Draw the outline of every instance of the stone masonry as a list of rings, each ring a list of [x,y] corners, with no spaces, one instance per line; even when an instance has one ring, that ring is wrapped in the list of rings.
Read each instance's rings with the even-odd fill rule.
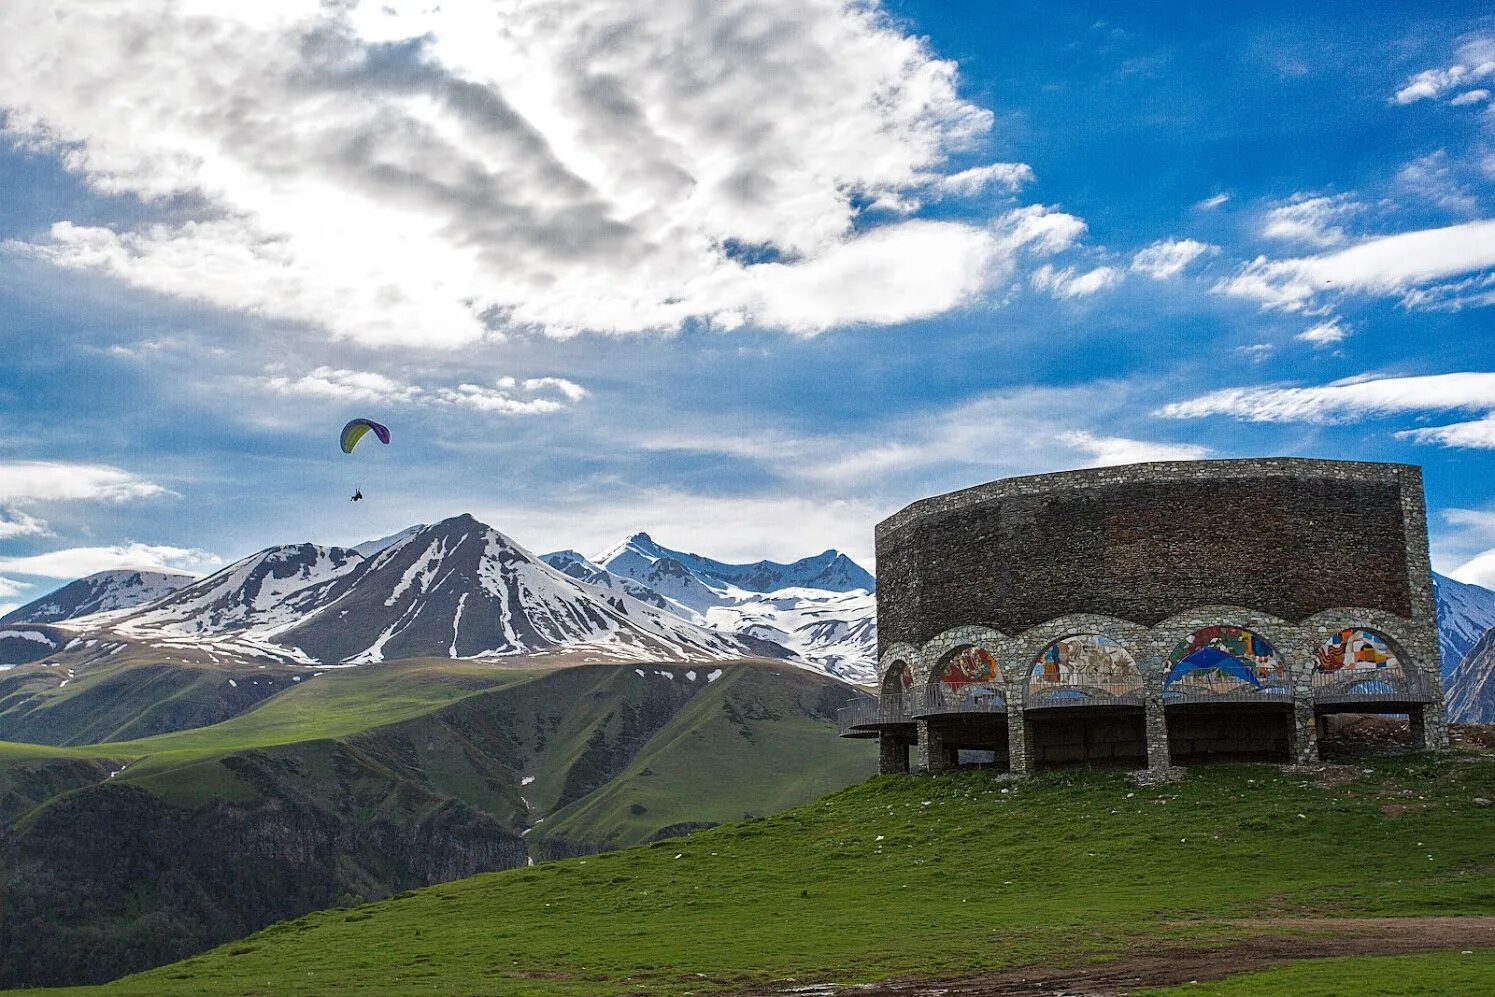
[[[1302,763],[1316,760],[1319,719],[1331,712],[1408,713],[1415,747],[1443,748],[1447,741],[1420,469],[1407,465],[1275,458],[1260,460],[1165,462],[1008,479],[916,502],[877,526],[879,674],[883,681],[883,770],[906,770],[909,744],[916,744],[919,764],[934,770],[955,764],[960,749],[995,748],[1015,774],[1037,765],[1087,761],[1167,769],[1176,753],[1191,759],[1283,756]],[[1275,697],[1232,696],[1229,702],[1165,703],[1164,685],[1175,649],[1199,630],[1214,626],[1240,627],[1270,643],[1289,682]],[[1035,662],[1054,641],[1077,635],[1102,635],[1124,648],[1142,675],[1138,687],[1100,699],[1031,701],[1028,681]],[[1317,649],[1345,629],[1367,630],[1384,642],[1402,664],[1403,680],[1372,697],[1334,696],[1316,677]],[[952,653],[976,647],[996,661],[1005,706],[973,718],[919,709]]]

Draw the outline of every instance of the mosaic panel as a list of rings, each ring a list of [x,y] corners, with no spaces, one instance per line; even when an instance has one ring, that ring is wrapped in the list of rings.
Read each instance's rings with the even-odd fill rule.
[[[977,647],[967,647],[954,652],[941,669],[940,678],[940,690],[946,704],[992,702],[1005,701],[1005,696],[996,659],[987,650]]]
[[[1268,641],[1249,630],[1230,626],[1211,626],[1198,631],[1178,644],[1169,657],[1172,664],[1164,684],[1164,697],[1193,696],[1209,697],[1230,694],[1255,694],[1288,693],[1287,679],[1279,657]]]
[[[1086,634],[1067,637],[1050,644],[1035,660],[1029,679],[1030,697],[1061,698],[1082,698],[1095,695],[1122,696],[1138,693],[1142,687],[1142,676],[1133,658],[1119,643],[1103,635]]]

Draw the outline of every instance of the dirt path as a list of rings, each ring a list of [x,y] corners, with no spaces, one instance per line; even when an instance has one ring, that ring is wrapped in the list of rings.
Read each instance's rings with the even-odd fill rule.
[[[741,992],[740,997],[941,997],[1118,997],[1138,988],[1182,984],[1198,980],[1214,980],[1302,959],[1352,955],[1387,955],[1440,950],[1460,951],[1495,947],[1495,917],[1366,918],[1344,919],[1280,918],[1226,923],[1249,931],[1283,931],[1211,949],[1158,944],[1100,965],[1050,969],[1036,966],[941,981],[909,980],[862,986],[814,985],[782,983]]]

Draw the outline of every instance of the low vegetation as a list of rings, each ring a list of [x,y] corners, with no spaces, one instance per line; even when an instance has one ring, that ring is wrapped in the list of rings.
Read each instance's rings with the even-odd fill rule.
[[[287,916],[526,863],[527,859],[590,853],[781,809],[866,777],[875,763],[867,745],[837,739],[830,717],[849,692],[827,678],[780,665],[510,667],[431,661],[332,672],[293,685],[237,717],[209,727],[117,743],[56,748],[0,744],[0,985],[101,981],[189,955]]]
[[[1218,951],[1226,961],[1233,946],[1269,935],[1304,936],[1304,919],[1489,915],[1495,912],[1495,858],[1487,800],[1495,796],[1495,757],[1472,751],[1449,756],[1410,756],[1307,771],[1241,765],[1196,769],[1181,783],[1141,789],[1120,772],[1055,773],[1016,786],[979,770],[936,777],[876,778],[786,812],[623,851],[474,877],[370,904],[307,915],[174,965],[116,982],[105,993],[318,994],[333,985],[362,992],[583,996],[602,993],[697,994],[749,989],[780,981],[867,981],[900,976],[945,977],[1031,964],[1085,967],[1141,950],[1172,946]],[[1350,990],[1369,993],[1464,992],[1471,979],[1488,980],[1487,955],[1407,956],[1422,989]],[[1335,967],[1307,964],[1262,975],[1262,985],[1296,993],[1332,992]],[[1188,992],[1265,993],[1248,979]],[[1356,961],[1351,971],[1378,980],[1376,964]]]

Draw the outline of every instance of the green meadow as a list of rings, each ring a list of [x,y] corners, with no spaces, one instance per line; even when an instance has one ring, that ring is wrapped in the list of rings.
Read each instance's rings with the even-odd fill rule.
[[[1025,965],[1085,967],[1157,945],[1229,946],[1268,934],[1291,933],[1277,918],[1344,918],[1490,915],[1495,912],[1495,847],[1491,810],[1474,802],[1495,796],[1495,758],[1463,753],[1379,760],[1313,774],[1247,765],[1198,768],[1177,784],[1141,789],[1119,772],[1052,773],[1017,785],[980,771],[911,778],[878,777],[785,812],[622,851],[491,874],[406,893],[376,904],[311,913],[198,956],[103,987],[110,994],[315,994],[328,992],[579,997],[636,992],[667,996],[733,991],[773,981],[854,983],[909,976],[938,978]],[[1487,993],[1493,962],[1484,951],[1477,958],[1450,953],[1399,957],[1417,978],[1390,977],[1399,990],[1344,989],[1345,981],[1383,981],[1388,973],[1376,959],[1301,963],[1189,993]]]

